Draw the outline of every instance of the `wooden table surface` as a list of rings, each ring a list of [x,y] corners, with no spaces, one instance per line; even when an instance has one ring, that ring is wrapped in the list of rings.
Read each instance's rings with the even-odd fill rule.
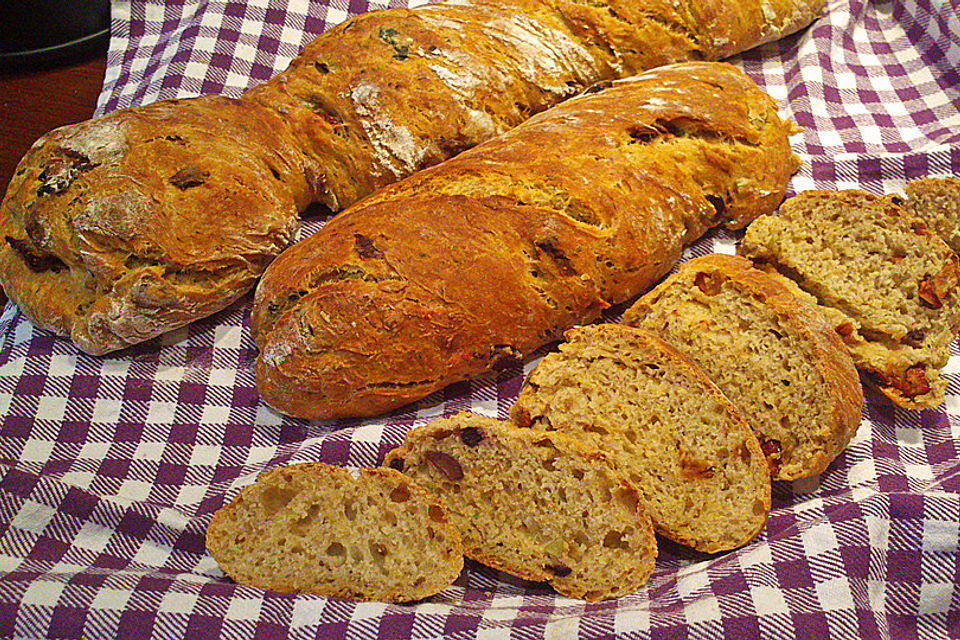
[[[30,146],[44,133],[59,126],[87,119],[92,116],[103,81],[106,64],[106,53],[95,53],[84,58],[45,69],[15,70],[0,72],[0,133],[0,187],[5,191],[18,163]],[[0,306],[7,300],[0,290]]]

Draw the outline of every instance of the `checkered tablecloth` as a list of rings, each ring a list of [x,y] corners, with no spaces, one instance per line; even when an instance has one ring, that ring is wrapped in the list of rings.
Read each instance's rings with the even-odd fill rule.
[[[411,426],[463,409],[505,418],[524,373],[519,367],[455,386],[383,418],[320,424],[284,418],[260,404],[253,382],[255,350],[248,331],[249,297],[215,316],[114,356],[96,359],[33,327],[11,302],[0,317],[0,638],[58,638],[471,638],[960,638],[960,349],[946,368],[951,387],[944,407],[918,414],[899,410],[868,393],[860,431],[846,452],[817,480],[776,484],[770,521],[759,540],[736,552],[704,558],[665,543],[655,572],[645,589],[618,600],[587,605],[470,562],[456,584],[425,602],[402,606],[270,593],[232,584],[204,551],[204,530],[212,513],[264,470],[276,465],[317,460],[354,467],[376,465]],[[791,189],[860,187],[874,192],[898,190],[908,178],[960,174],[960,0],[830,0],[827,14],[803,33],[735,58],[805,130],[792,141],[805,162]],[[282,69],[310,38],[352,14],[384,7],[365,0],[179,0],[115,0],[108,70],[98,111],[202,93],[236,94]],[[732,250],[736,235],[718,232],[695,245],[686,255]]]

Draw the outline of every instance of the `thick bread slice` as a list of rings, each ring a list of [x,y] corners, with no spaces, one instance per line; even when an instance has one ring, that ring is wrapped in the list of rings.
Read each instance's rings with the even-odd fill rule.
[[[449,586],[459,576],[463,563],[460,537],[437,498],[400,473],[390,469],[362,469],[356,478],[347,470],[320,463],[275,468],[260,475],[257,481],[214,515],[207,529],[206,547],[225,572],[240,584],[285,592],[299,592],[354,599],[404,602],[426,598]]]
[[[947,382],[938,374],[949,358],[949,346],[960,328],[960,263],[955,252],[922,221],[910,215],[889,198],[883,199],[861,191],[809,191],[784,202],[779,215],[756,220],[748,229],[738,252],[789,277],[819,301],[824,313],[848,346],[858,369],[887,396],[904,408],[919,410],[937,407],[943,402]]]
[[[742,413],[758,437],[775,479],[792,480],[822,473],[849,442],[860,424],[863,395],[858,373],[844,343],[804,294],[801,299],[779,276],[759,271],[746,258],[714,254],[685,262],[677,271],[625,312],[622,323],[647,329],[675,346],[697,362]]]
[[[567,432],[598,446],[638,488],[658,534],[709,554],[745,545],[761,531],[769,514],[771,489],[769,471],[758,441],[736,408],[696,364],[667,343],[640,329],[611,324],[580,327],[568,331],[559,351],[546,355],[529,377],[511,414],[518,425]]]
[[[656,541],[650,520],[640,505],[636,489],[611,467],[604,454],[566,435],[519,428],[512,424],[463,412],[451,418],[436,421],[409,432],[403,446],[388,454],[385,464],[398,468],[441,496],[452,520],[461,530],[466,556],[524,579],[549,582],[561,594],[591,601],[616,597],[635,591],[645,583],[654,568]]]

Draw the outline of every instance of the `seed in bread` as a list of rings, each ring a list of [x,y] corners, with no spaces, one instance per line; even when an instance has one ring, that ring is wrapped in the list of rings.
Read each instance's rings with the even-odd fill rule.
[[[393,469],[361,469],[356,478],[347,470],[318,462],[270,469],[214,515],[207,529],[206,546],[225,573],[240,584],[283,592],[309,593],[342,598],[404,602],[430,597],[448,586],[459,576],[463,563],[460,537],[437,498]]]
[[[636,489],[612,467],[603,454],[565,434],[521,429],[510,423],[462,412],[450,418],[438,420],[409,432],[402,446],[389,453],[384,463],[402,471],[441,496],[452,522],[461,530],[465,556],[529,581],[547,581],[561,594],[590,601],[619,597],[639,589],[652,573],[657,552],[652,524],[640,504]]]
[[[816,298],[824,314],[845,341],[858,369],[897,405],[916,410],[935,408],[943,402],[947,382],[939,374],[949,358],[949,348],[960,328],[960,271],[957,254],[921,220],[912,216],[889,198],[882,198],[860,191],[806,191],[783,203],[779,215],[759,219],[749,227],[738,251],[743,255],[794,280],[799,287]]]
[[[746,544],[762,531],[771,505],[770,471],[757,439],[740,413],[695,363],[665,342],[645,331],[621,325],[608,324],[579,327],[568,331],[558,351],[547,354],[529,376],[510,415],[518,425],[564,432],[585,440],[605,452],[637,489],[658,533],[674,541],[708,553],[730,550]]]
[[[863,395],[857,371],[843,341],[805,297],[794,293],[781,277],[758,270],[746,258],[713,254],[683,262],[678,271],[636,302],[623,316],[623,324],[643,328],[674,345],[701,366],[713,381],[740,410],[760,440],[774,479],[793,480],[821,473],[847,445],[860,424]]]

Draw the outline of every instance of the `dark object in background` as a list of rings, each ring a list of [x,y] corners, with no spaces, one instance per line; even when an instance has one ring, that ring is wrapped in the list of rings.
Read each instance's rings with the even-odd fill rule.
[[[0,4],[0,70],[9,71],[52,65],[74,59],[105,48],[109,40],[110,18],[110,0],[8,0]]]

